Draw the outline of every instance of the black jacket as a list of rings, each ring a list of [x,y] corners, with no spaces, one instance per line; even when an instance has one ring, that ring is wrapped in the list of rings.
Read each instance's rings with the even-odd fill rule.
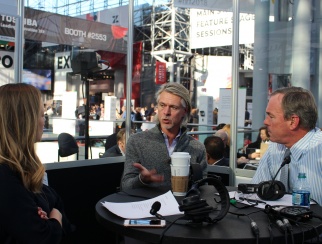
[[[5,164],[0,164],[0,237],[0,243],[12,244],[14,243],[35,244],[33,243],[53,244],[60,243],[64,232],[68,233],[68,232],[72,231],[72,227],[69,223],[65,215],[61,199],[53,189],[43,184],[42,192],[37,194],[31,192],[25,188],[19,176]],[[53,208],[59,209],[63,216],[63,229],[56,219],[51,219],[45,220],[40,218],[38,214],[38,207],[40,207],[46,212],[48,217]]]
[[[101,157],[103,158],[106,157],[111,157],[122,156],[122,153],[118,146],[119,145],[114,145],[114,146],[110,148],[106,151],[105,152]]]

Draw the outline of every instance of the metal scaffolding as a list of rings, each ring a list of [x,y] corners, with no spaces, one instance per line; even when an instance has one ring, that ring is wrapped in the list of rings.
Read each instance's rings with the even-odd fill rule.
[[[134,17],[134,23],[135,29],[134,38],[134,42],[142,42],[143,51],[142,56],[141,91],[142,96],[141,100],[144,104],[148,104],[153,101],[153,97],[156,87],[155,82],[155,68],[157,60],[167,64],[167,81],[172,82],[178,82],[184,85],[190,90],[193,83],[191,80],[190,63],[192,55],[189,44],[189,34],[190,28],[189,13],[189,9],[175,8],[172,1],[162,4],[154,0],[152,5],[142,5],[139,9],[135,10]]]

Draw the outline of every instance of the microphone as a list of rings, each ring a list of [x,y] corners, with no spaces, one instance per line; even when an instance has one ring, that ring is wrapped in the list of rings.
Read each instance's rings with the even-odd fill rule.
[[[276,178],[278,174],[285,165],[290,163],[291,161],[290,155],[287,155],[284,159],[281,165],[275,175],[272,179],[272,180],[266,190],[266,193],[270,190],[275,181]]]
[[[261,184],[246,184],[242,183],[238,184],[238,190],[245,194],[255,193],[259,193],[260,191],[261,195],[263,195],[269,191],[274,183],[277,176],[280,171],[285,165],[290,163],[291,161],[290,155],[287,155],[284,159],[282,163],[274,177],[273,177],[271,181],[266,181],[262,183],[266,183],[265,184],[261,186]]]
[[[164,220],[164,217],[161,215],[157,213],[160,209],[161,207],[161,203],[158,201],[157,201],[153,203],[151,207],[150,214],[155,216],[159,219]]]

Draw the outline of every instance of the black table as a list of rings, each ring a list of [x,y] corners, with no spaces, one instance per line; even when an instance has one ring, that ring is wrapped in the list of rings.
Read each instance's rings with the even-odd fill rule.
[[[256,243],[256,239],[251,230],[250,225],[250,221],[248,217],[240,217],[229,213],[220,221],[212,225],[194,226],[174,223],[164,234],[162,239],[162,243],[173,243],[178,244],[182,243],[186,244],[221,243]],[[161,235],[163,234],[164,228],[131,228],[123,226],[124,219],[115,215],[102,206],[101,202],[107,201],[112,202],[127,202],[140,201],[155,197],[166,192],[166,190],[160,190],[141,188],[143,189],[136,189],[126,193],[122,192],[113,194],[103,198],[96,203],[96,218],[98,222],[111,231],[140,240],[153,243],[159,243]],[[268,216],[257,208],[252,207],[244,209],[240,209],[230,206],[229,212],[236,213],[246,213],[257,212],[249,216],[258,224],[260,232],[259,237],[261,243],[271,243],[272,239],[274,243],[286,243],[285,235],[274,226],[271,235],[268,228]],[[316,236],[315,230],[320,234],[322,231],[322,221],[318,219],[314,218],[306,222],[309,225],[298,227],[293,225],[293,231],[294,243],[302,243],[303,239],[309,239]],[[216,204],[213,198],[215,190],[213,186],[204,185],[200,187],[202,198],[207,199],[208,204],[212,205]],[[317,214],[322,216],[322,207],[312,204],[311,209]],[[180,215],[175,216],[169,216],[165,217],[168,221],[175,221]],[[287,238],[288,243],[292,243],[290,234]],[[244,205],[238,202],[238,206],[244,206]],[[180,202],[182,197],[176,199]],[[215,214],[209,216],[214,218]]]

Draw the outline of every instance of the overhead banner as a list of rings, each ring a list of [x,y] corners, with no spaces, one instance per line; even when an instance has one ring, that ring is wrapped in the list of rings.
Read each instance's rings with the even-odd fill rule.
[[[233,12],[228,12],[208,10],[192,9],[190,11],[190,23],[191,27],[190,36],[190,47],[193,49],[197,48],[201,48],[223,46],[227,46],[232,45],[232,38]],[[239,40],[239,44],[247,44],[254,43],[254,30],[255,18],[254,14],[250,14],[240,13]]]
[[[210,10],[225,11],[232,11],[233,7],[233,1],[231,0],[174,0],[174,6],[177,7],[183,8],[202,9]],[[239,7],[240,11],[240,13],[254,13],[254,0],[243,0]]]
[[[157,85],[161,85],[165,83],[166,83],[167,79],[166,74],[166,63],[161,62],[157,61],[156,62],[156,83]]]
[[[67,45],[81,46],[87,48],[123,53],[126,53],[127,47],[126,36],[127,30],[122,29],[122,34],[120,38],[119,31],[114,30],[112,25],[105,24],[56,14],[37,10],[25,7],[25,21],[24,19],[25,27],[25,39]],[[15,37],[15,26],[16,18],[8,15],[0,15],[0,36]]]
[[[114,25],[122,26],[124,27],[128,27],[129,17],[128,12],[130,11],[128,10],[129,6],[127,5],[123,5],[125,6],[120,6],[115,8],[111,8],[100,11],[100,22],[107,24]]]

